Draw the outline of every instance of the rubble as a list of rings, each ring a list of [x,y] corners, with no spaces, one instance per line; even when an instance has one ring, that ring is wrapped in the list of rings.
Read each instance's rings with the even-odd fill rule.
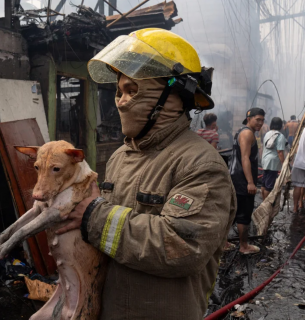
[[[76,7],[78,8],[77,13],[72,13],[66,16],[64,16],[62,20],[56,20],[51,23],[42,19],[46,17],[45,13],[48,9],[32,10],[24,12],[24,16],[20,17],[21,20],[27,23],[21,26],[21,32],[28,42],[29,46],[38,46],[43,44],[47,44],[51,42],[68,41],[72,40],[89,45],[94,41],[101,46],[105,45],[112,40],[111,34],[106,27],[106,17],[93,10],[92,8],[81,5]]]

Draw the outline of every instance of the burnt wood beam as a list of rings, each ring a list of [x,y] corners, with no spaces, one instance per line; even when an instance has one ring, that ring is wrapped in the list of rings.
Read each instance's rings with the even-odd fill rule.
[[[5,27],[11,29],[12,25],[12,4],[11,0],[5,0]]]

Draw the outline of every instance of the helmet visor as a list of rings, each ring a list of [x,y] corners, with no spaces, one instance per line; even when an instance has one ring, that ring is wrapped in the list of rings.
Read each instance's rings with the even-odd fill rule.
[[[116,72],[120,72],[133,79],[139,79],[137,80],[173,76],[172,70],[177,61],[166,59],[153,48],[147,44],[133,36],[119,36],[88,62],[88,70],[91,77],[96,83],[114,83],[117,81]],[[189,69],[184,68],[182,74],[192,73]]]

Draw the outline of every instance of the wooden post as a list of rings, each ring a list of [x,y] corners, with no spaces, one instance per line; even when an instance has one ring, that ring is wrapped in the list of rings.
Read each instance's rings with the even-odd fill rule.
[[[110,0],[110,2],[106,1],[103,2],[105,2],[109,5],[110,9],[109,7],[109,16],[114,14],[114,12],[113,14],[114,10],[118,12],[116,9],[117,3],[117,1],[115,0]]]
[[[98,0],[98,3],[99,13],[104,15],[104,4],[102,0]]]
[[[49,20],[50,14],[50,1],[52,0],[48,0],[47,15],[47,23],[49,26],[50,22],[50,18]]]
[[[11,0],[5,0],[5,27],[11,29],[12,25],[12,4]]]

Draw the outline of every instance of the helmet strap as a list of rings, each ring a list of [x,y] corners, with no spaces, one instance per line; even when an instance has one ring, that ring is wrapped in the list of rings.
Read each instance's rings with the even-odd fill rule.
[[[167,100],[172,88],[172,86],[168,83],[165,87],[156,105],[151,111],[148,116],[148,121],[140,132],[135,138],[137,140],[143,138],[152,128],[156,122]]]

